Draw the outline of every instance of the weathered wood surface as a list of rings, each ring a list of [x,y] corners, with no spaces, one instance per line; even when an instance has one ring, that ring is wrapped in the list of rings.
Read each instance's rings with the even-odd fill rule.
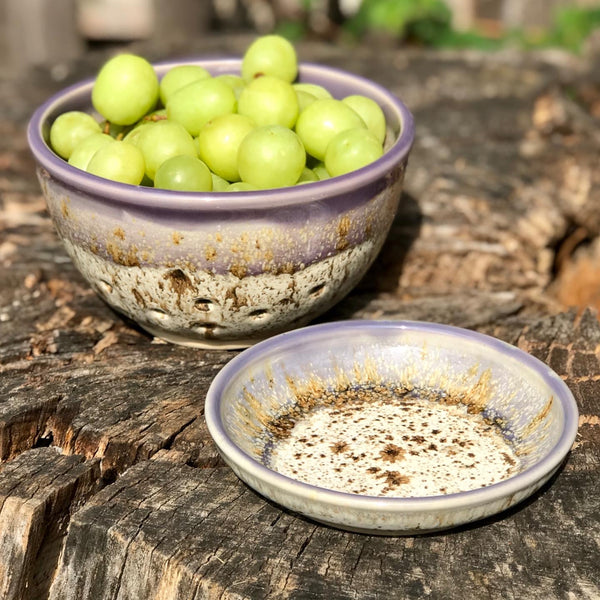
[[[309,522],[266,501],[239,482],[219,458],[203,424],[202,401],[213,376],[235,353],[193,350],[157,343],[107,308],[77,274],[56,237],[47,216],[26,145],[24,126],[34,106],[65,83],[92,74],[105,56],[95,54],[70,66],[66,81],[57,82],[41,71],[0,80],[0,351],[0,549],[0,587],[6,597],[63,600],[213,598],[549,598],[600,598],[600,327],[596,314],[600,285],[600,168],[600,58],[545,53],[541,55],[408,52],[387,48],[348,49],[309,43],[300,46],[301,56],[364,74],[391,88],[409,104],[418,122],[418,136],[409,166],[402,206],[379,260],[354,292],[321,320],[348,318],[415,319],[445,322],[493,334],[538,356],[567,380],[581,408],[580,431],[570,457],[556,479],[521,506],[483,523],[436,536],[379,538],[341,532]],[[184,54],[241,53],[248,38],[218,38],[181,47],[172,43],[141,49],[152,59]]]
[[[80,456],[60,454],[57,449],[39,448],[25,451],[14,460],[5,464],[0,472],[0,567],[0,594],[4,600],[16,600],[46,597],[56,566],[64,535],[72,513],[98,490],[100,479],[99,460],[86,461]]]

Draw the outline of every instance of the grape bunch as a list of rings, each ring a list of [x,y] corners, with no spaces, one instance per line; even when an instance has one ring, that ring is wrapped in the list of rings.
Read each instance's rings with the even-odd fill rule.
[[[382,156],[386,127],[385,115],[377,103],[366,96],[354,95],[336,100],[326,88],[315,84],[297,82],[298,66],[295,49],[289,41],[279,35],[266,35],[256,39],[244,53],[240,74],[213,75],[201,66],[187,64],[173,67],[159,80],[151,64],[142,57],[131,54],[120,54],[106,62],[99,72],[93,86],[92,103],[101,120],[79,110],[62,113],[51,125],[50,143],[54,152],[74,166],[95,175],[122,183],[193,192],[254,190],[284,187],[314,182],[348,173],[367,165]]]

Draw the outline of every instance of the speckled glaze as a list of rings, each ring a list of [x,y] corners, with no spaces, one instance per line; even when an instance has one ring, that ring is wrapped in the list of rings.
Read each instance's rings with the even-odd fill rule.
[[[318,487],[369,496],[396,497],[433,496],[473,490],[505,479],[520,471],[520,459],[498,425],[489,422],[481,412],[470,412],[464,404],[448,404],[442,396],[436,400],[417,398],[410,392],[396,394],[380,385],[376,388],[362,386],[332,397],[332,405],[321,400],[301,411],[294,411],[293,428],[281,427],[281,418],[269,426],[275,437],[263,457],[265,466],[290,477]]]
[[[348,321],[308,327],[276,336],[241,353],[223,368],[211,385],[204,412],[209,430],[223,457],[238,476],[265,497],[316,520],[342,529],[379,534],[404,535],[448,529],[506,510],[532,494],[554,474],[571,448],[577,432],[578,412],[574,398],[562,380],[542,362],[508,344],[474,332],[432,323],[402,322]],[[454,416],[476,417],[505,442],[514,453],[505,457],[511,468],[498,480],[491,468],[488,481],[479,481],[458,492],[403,496],[403,455],[420,448],[423,464],[440,467],[435,452],[422,452],[439,443],[440,428],[432,422],[435,410],[426,420],[422,411],[402,420],[415,430],[388,442],[391,446],[370,459],[354,452],[365,468],[387,469],[398,493],[379,495],[329,489],[276,472],[270,459],[281,440],[289,440],[295,424],[319,409],[337,409],[339,419],[356,419],[352,411],[361,405],[373,407],[375,401],[390,403],[390,389],[397,400],[398,413],[430,401],[432,407],[451,410]],[[339,431],[319,431],[317,437],[330,435],[330,452],[352,450],[344,445],[365,445],[374,428],[351,428],[353,437],[339,441]],[[472,452],[471,431],[448,424],[456,438],[452,440],[456,451]],[[297,453],[306,453],[310,436],[301,436]],[[443,475],[460,477],[459,467]],[[390,422],[389,433],[397,433],[397,423]],[[507,451],[500,443],[493,442],[499,453]],[[294,454],[286,449],[288,467]],[[331,463],[327,455],[321,468]],[[314,479],[327,480],[322,474]],[[392,453],[395,465],[390,468]]]
[[[55,155],[47,145],[49,126],[59,113],[74,109],[89,110],[92,80],[70,87],[41,106],[32,117],[28,132],[30,146],[39,165],[38,175],[53,222],[77,268],[106,302],[156,336],[172,342],[203,347],[243,347],[274,334],[309,322],[344,297],[366,272],[382,246],[398,206],[405,167],[414,136],[413,120],[407,108],[387,90],[365,79],[327,67],[307,64],[300,68],[300,80],[325,85],[337,97],[362,93],[380,103],[389,124],[388,150],[380,160],[353,173],[330,180],[285,189],[235,193],[179,193],[114,183],[77,170]],[[203,66],[215,75],[240,72],[240,60],[185,61]],[[177,62],[156,65],[157,73],[162,75]]]

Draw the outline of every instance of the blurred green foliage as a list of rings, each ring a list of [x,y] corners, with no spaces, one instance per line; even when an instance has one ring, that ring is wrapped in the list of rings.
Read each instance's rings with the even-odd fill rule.
[[[565,48],[575,52],[579,52],[584,42],[595,29],[600,28],[600,8],[596,8],[584,9],[572,7],[567,7],[559,11],[556,15],[554,25],[548,33],[540,40],[542,44],[552,46],[557,46]]]
[[[495,50],[509,46],[526,49],[555,47],[577,53],[581,51],[586,40],[593,31],[600,28],[600,8],[564,7],[557,11],[550,27],[545,30],[521,30],[499,31],[498,35],[490,36],[481,30],[457,31],[452,27],[452,12],[445,0],[363,0],[355,16],[346,20],[337,31],[330,31],[325,34],[329,39],[339,35],[346,35],[358,41],[367,37],[383,37],[400,43],[421,45],[437,48],[473,48],[483,50]],[[304,18],[277,23],[276,31],[295,42],[309,34],[323,35],[323,31],[315,32],[311,30],[309,15],[318,0],[297,0]]]
[[[417,26],[423,28],[423,43],[430,43],[450,27],[452,15],[446,4],[441,0],[363,0],[358,12],[345,25],[346,30],[359,37],[372,33],[383,33],[401,40],[412,38],[411,28]]]
[[[384,32],[400,39],[410,37],[410,28],[418,27],[424,36],[423,42],[430,43],[450,27],[452,15],[447,5],[441,0],[363,0],[361,5],[356,15],[347,22],[347,29],[358,36],[373,32]]]
[[[564,7],[556,13],[552,26],[546,31],[534,33],[523,31],[508,31],[497,37],[489,37],[478,31],[459,32],[452,28],[452,13],[444,0],[363,0],[358,12],[344,24],[344,29],[359,39],[368,34],[384,34],[400,41],[425,45],[440,48],[473,48],[492,50],[510,45],[525,48],[558,47],[579,53],[584,42],[593,31],[600,27],[600,8],[588,8]]]

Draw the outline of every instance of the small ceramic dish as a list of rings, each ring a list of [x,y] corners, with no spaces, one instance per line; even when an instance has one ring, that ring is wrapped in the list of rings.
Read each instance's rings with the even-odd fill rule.
[[[54,153],[48,143],[50,126],[56,117],[67,110],[91,110],[92,79],[72,86],[50,98],[34,113],[28,128],[28,141],[38,166],[38,176],[54,225],[76,267],[107,303],[152,334],[170,342],[199,347],[244,347],[275,334],[305,324],[333,306],[353,288],[369,268],[384,243],[398,207],[406,165],[415,134],[411,112],[389,91],[368,79],[326,66],[301,64],[298,81],[324,85],[337,98],[359,93],[375,100],[384,111],[389,129],[385,155],[362,169],[335,178],[298,186],[246,192],[178,192],[124,184],[102,179],[71,166]],[[155,68],[159,78],[176,65],[196,63],[215,75],[241,72],[241,59],[214,59],[157,64]]]
[[[430,323],[348,321],[313,326],[276,336],[241,353],[222,369],[208,391],[205,412],[208,428],[222,456],[240,478],[259,493],[277,503],[320,522],[345,529],[376,534],[414,534],[446,529],[487,517],[515,505],[536,491],[556,472],[570,449],[577,431],[578,413],[574,398],[562,380],[542,362],[504,342],[471,331]]]

